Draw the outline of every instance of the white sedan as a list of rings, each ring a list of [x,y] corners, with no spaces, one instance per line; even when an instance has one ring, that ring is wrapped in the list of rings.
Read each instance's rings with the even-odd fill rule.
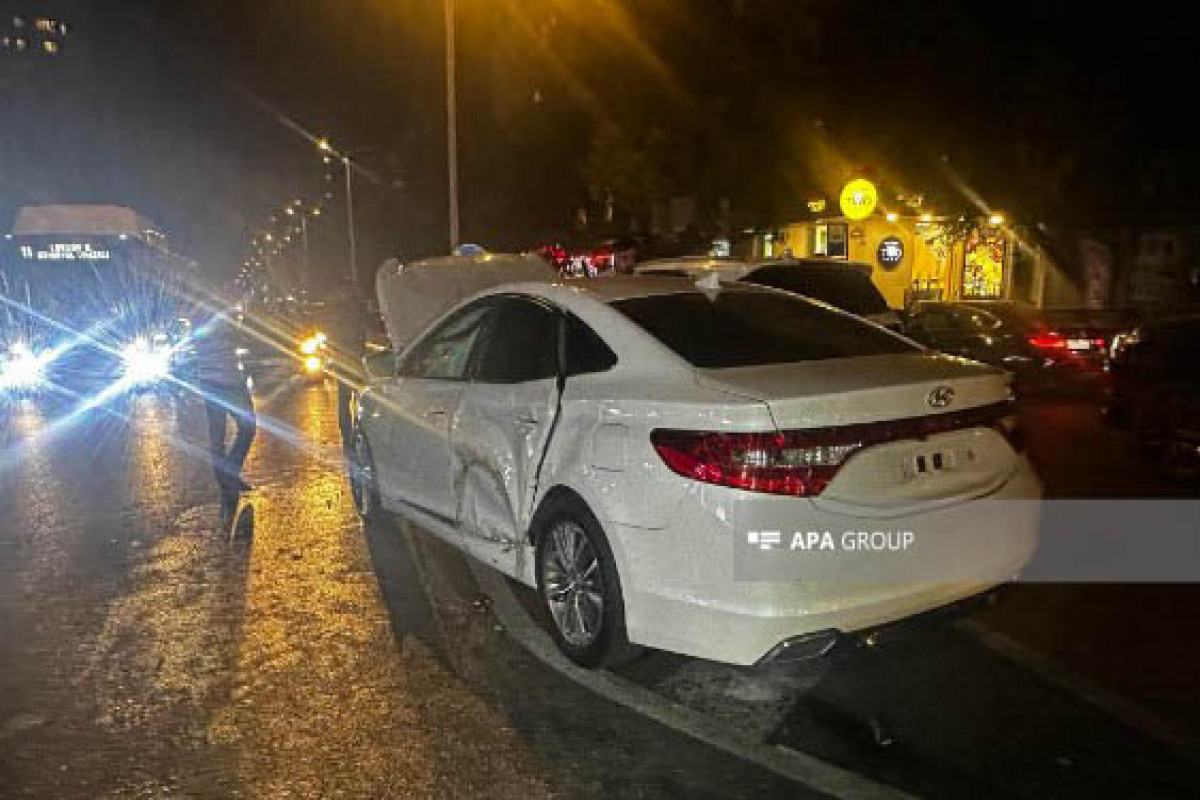
[[[638,277],[584,282],[528,282],[497,286],[456,304],[399,351],[369,356],[370,385],[361,395],[356,436],[355,500],[365,518],[386,511],[399,514],[539,592],[561,650],[589,668],[613,661],[642,645],[739,665],[766,664],[826,651],[835,636],[879,626],[980,593],[1017,575],[1036,545],[1036,513],[980,513],[985,499],[1034,499],[1015,508],[1036,508],[1041,484],[1021,451],[1004,372],[924,350],[910,341],[839,311],[785,292],[743,284],[712,285],[687,279]],[[834,553],[825,579],[761,578],[738,569],[741,548],[763,531],[855,531],[882,522],[925,537],[925,574],[945,579],[899,582],[843,579],[856,553]]]

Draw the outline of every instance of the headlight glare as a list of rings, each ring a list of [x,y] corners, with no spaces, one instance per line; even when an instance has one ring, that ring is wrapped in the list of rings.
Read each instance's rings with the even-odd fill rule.
[[[36,389],[44,380],[45,374],[43,358],[31,351],[24,343],[19,342],[11,347],[8,353],[0,357],[0,391],[19,391]]]
[[[169,348],[152,346],[145,338],[138,338],[121,350],[122,365],[125,378],[133,384],[146,384],[155,382],[166,378],[170,372],[172,354]]]

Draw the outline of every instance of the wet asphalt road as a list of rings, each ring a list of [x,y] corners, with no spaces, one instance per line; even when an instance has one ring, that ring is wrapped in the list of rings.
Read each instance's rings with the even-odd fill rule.
[[[656,653],[605,679],[600,693],[533,649],[511,614],[532,605],[527,593],[513,588],[507,617],[468,563],[453,550],[394,520],[364,529],[355,517],[343,476],[332,386],[276,381],[259,390],[260,434],[247,467],[253,520],[232,543],[217,530],[214,487],[203,458],[203,413],[198,404],[155,395],[137,396],[127,407],[74,422],[53,409],[22,401],[0,411],[0,797],[730,797],[876,793],[897,789],[925,797],[1196,796],[1200,716],[1192,642],[1200,596],[1194,587],[1018,587],[1004,604],[971,617],[973,627],[938,625],[872,649],[850,650],[783,675],[757,675]],[[1100,427],[1094,405],[1071,401],[1030,409],[1033,448],[1054,493],[1080,496],[1121,489],[1158,493],[1121,437]],[[747,741],[755,754],[797,755],[809,785],[745,757]],[[1016,657],[995,642],[1019,644]]]

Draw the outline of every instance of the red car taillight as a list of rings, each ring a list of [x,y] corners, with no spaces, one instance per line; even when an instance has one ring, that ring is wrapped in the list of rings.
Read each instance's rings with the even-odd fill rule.
[[[1027,338],[1028,343],[1039,350],[1055,352],[1067,350],[1067,342],[1066,337],[1056,332],[1051,331],[1032,335]]]
[[[817,444],[806,440],[803,431],[765,433],[726,433],[659,429],[652,431],[651,442],[666,465],[676,473],[702,482],[767,493],[800,496],[817,496],[825,488],[847,456],[861,445],[855,442]]]
[[[849,457],[860,448],[891,441],[924,438],[937,433],[973,427],[991,427],[1000,432],[1016,451],[1024,449],[1020,421],[1011,402],[1003,403],[939,415],[892,421],[827,428],[747,433],[657,429],[651,431],[651,443],[668,468],[677,474],[701,482],[765,493],[807,497],[819,496]]]

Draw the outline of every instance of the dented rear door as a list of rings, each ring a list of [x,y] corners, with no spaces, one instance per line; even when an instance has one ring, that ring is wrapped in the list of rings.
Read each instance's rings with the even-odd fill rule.
[[[506,550],[522,537],[530,514],[543,455],[554,427],[558,406],[559,341],[563,317],[558,310],[534,297],[505,296],[471,382],[464,394],[452,433],[454,456],[454,491],[458,499],[458,523],[465,537],[493,543]]]

